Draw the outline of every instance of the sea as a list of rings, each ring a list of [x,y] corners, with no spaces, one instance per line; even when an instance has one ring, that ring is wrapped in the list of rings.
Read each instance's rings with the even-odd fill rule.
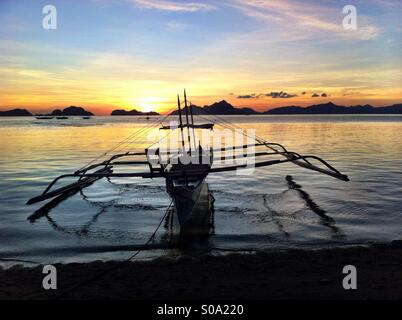
[[[402,238],[402,115],[263,115],[253,116],[222,116],[215,120],[215,131],[222,124],[230,125],[269,141],[282,144],[289,150],[305,155],[318,155],[351,179],[348,183],[289,163],[254,169],[246,175],[235,171],[210,174],[207,179],[214,200],[211,234],[202,248],[214,252],[269,250],[284,250],[292,248],[313,249],[387,242]],[[97,260],[124,260],[141,248],[135,259],[151,259],[163,256],[180,256],[183,250],[169,243],[169,223],[164,223],[158,228],[171,202],[163,179],[121,178],[102,179],[62,202],[49,208],[36,219],[29,219],[43,204],[26,205],[27,200],[41,193],[55,177],[73,172],[87,164],[102,160],[115,152],[142,151],[161,137],[160,122],[168,120],[155,117],[100,117],[39,120],[33,117],[1,117],[0,122],[0,264],[5,267],[20,263],[28,265],[57,263],[86,262]],[[156,230],[156,235],[148,246],[143,246]],[[148,171],[147,167],[141,169],[136,166],[125,170]],[[151,130],[144,130],[151,124],[158,124]],[[200,123],[207,120],[195,118]]]

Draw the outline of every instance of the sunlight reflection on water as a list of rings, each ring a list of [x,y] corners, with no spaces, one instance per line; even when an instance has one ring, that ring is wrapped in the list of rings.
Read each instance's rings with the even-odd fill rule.
[[[235,248],[250,248],[317,247],[391,240],[401,238],[402,210],[402,116],[298,116],[248,116],[244,117],[225,117],[245,129],[255,129],[257,135],[285,145],[289,149],[305,154],[315,154],[327,160],[342,172],[349,175],[351,181],[347,183],[288,164],[256,170],[252,176],[238,176],[228,172],[209,176],[208,181],[215,197],[215,233],[210,240],[211,246]],[[90,120],[69,119],[64,122],[43,122],[29,118],[16,118],[0,119],[0,132],[2,139],[0,150],[0,243],[0,258],[16,258],[48,262],[59,261],[66,262],[125,258],[127,252],[146,241],[158,223],[170,201],[164,190],[164,181],[136,179],[114,179],[110,182],[103,180],[78,193],[52,210],[50,216],[31,224],[26,218],[40,206],[25,206],[26,200],[42,191],[54,176],[72,172],[145,125],[147,121],[121,117],[96,117]],[[130,145],[131,150],[142,150],[152,141],[145,135],[138,145]],[[166,250],[159,250],[144,255],[172,254]],[[293,182],[300,186],[295,188]]]

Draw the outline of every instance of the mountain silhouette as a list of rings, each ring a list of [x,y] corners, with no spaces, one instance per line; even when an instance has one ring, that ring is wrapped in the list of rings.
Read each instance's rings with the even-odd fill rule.
[[[216,102],[211,105],[207,105],[203,107],[192,105],[193,110],[193,114],[198,115],[206,115],[210,114],[217,115],[241,115],[260,114],[254,110],[250,108],[236,108],[226,101],[222,100],[223,101]],[[170,115],[178,115],[178,110],[174,110]],[[186,111],[186,108],[183,108],[183,115]]]
[[[54,116],[94,116],[94,114],[88,111],[81,107],[71,106],[62,110],[58,109],[53,110],[51,114],[49,115]]]
[[[390,106],[384,107],[374,107],[370,105],[363,105],[349,106],[351,107],[337,105],[331,102],[329,103],[314,105],[302,108],[303,107],[296,106],[282,107],[276,108],[263,112],[265,114],[402,114],[402,104],[398,104]]]
[[[1,111],[0,112],[0,116],[4,116],[5,117],[10,116],[8,117],[23,116],[33,116],[30,112],[25,109],[11,109],[13,110]]]
[[[401,114],[402,112],[402,104],[396,104],[391,106],[385,107],[379,107],[374,109],[373,113],[380,114]]]
[[[250,108],[236,108],[231,105],[231,104],[224,100],[217,102],[209,106],[204,106],[204,110],[211,114],[217,114],[224,115],[237,114],[241,115],[250,114],[256,114],[257,112]]]
[[[262,112],[258,112],[250,108],[236,108],[226,101],[223,100],[203,107],[192,105],[192,110],[194,115],[257,115],[262,114],[271,115],[277,115],[328,114],[402,114],[402,104],[397,104],[381,107],[374,107],[368,104],[364,105],[345,106],[337,105],[331,102],[303,107],[293,105],[275,108]],[[94,114],[80,107],[71,106],[63,110],[55,109],[52,113],[46,115],[57,116],[93,116]],[[122,110],[113,110],[111,116],[145,116],[160,115],[156,112],[142,112],[134,109],[130,111]],[[11,109],[13,110],[0,111],[0,116],[33,116],[27,109]],[[172,115],[178,115],[177,109],[169,114]],[[185,108],[182,109],[184,116],[185,114]]]
[[[159,113],[151,111],[152,112],[142,112],[134,109],[130,111],[122,110],[116,110],[112,111],[111,116],[148,116],[159,115]]]
[[[43,114],[34,114],[37,116],[84,116],[93,116],[95,115],[91,112],[87,111],[83,108],[81,107],[71,106],[62,110],[58,109],[53,110],[51,113]]]
[[[210,114],[215,115],[243,115],[274,114],[280,114],[284,115],[288,114],[292,115],[304,114],[308,115],[309,114],[402,114],[402,103],[384,107],[374,107],[370,105],[343,106],[337,105],[332,102],[322,104],[312,105],[307,107],[293,106],[295,105],[275,108],[262,112],[258,112],[250,108],[236,108],[223,99],[222,101],[218,102],[202,107],[192,105],[194,115],[206,115]],[[174,110],[170,115],[178,115],[178,110]],[[185,108],[182,109],[184,116],[185,112]]]

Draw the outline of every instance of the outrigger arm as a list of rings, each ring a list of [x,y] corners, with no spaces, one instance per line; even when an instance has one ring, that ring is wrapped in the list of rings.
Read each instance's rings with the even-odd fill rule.
[[[160,130],[171,130],[180,129],[182,150],[151,150],[147,149],[143,152],[131,152],[119,153],[102,162],[87,165],[71,174],[62,175],[54,179],[48,186],[41,195],[32,198],[27,201],[28,205],[60,196],[60,200],[67,198],[76,192],[85,188],[102,178],[125,177],[154,178],[166,178],[176,176],[187,177],[193,175],[205,175],[211,173],[215,173],[232,171],[247,167],[248,163],[219,167],[213,167],[213,160],[219,160],[234,159],[240,156],[244,157],[279,156],[283,158],[253,162],[253,166],[257,168],[270,166],[283,163],[293,163],[304,168],[322,173],[344,181],[349,181],[348,177],[340,172],[324,160],[316,156],[299,154],[288,150],[283,146],[277,143],[273,143],[260,138],[255,139],[256,143],[230,147],[210,148],[210,157],[211,163],[208,163],[207,169],[194,166],[182,166],[170,172],[168,168],[180,158],[179,154],[192,155],[190,129],[193,129],[194,154],[197,152],[194,129],[213,129],[215,123],[194,124],[193,111],[193,105],[188,106],[185,93],[184,108],[186,123],[183,122],[182,112],[179,95],[177,99],[179,120],[179,126],[162,126]],[[141,172],[113,172],[114,167],[129,165],[149,165],[149,171]],[[67,178],[77,178],[77,181],[55,189],[56,183]],[[144,156],[145,160],[137,160],[121,161],[122,157]],[[249,148],[266,147],[263,151],[244,152]],[[184,128],[187,128],[188,151],[185,147]],[[168,156],[165,164],[162,160],[163,155]],[[237,150],[243,150],[242,154],[233,154]],[[221,152],[219,156],[214,156],[214,152]],[[319,163],[319,165],[313,164],[311,160]],[[233,152],[228,155],[222,152]],[[158,157],[152,159],[153,155]]]
[[[41,195],[29,199],[27,203],[28,205],[43,201],[61,195],[80,190],[89,186],[96,181],[105,177],[109,178],[118,177],[160,178],[166,177],[167,173],[163,170],[153,170],[149,161],[114,161],[119,158],[131,156],[145,155],[147,153],[128,153],[118,154],[105,161],[90,166],[82,170],[79,170],[72,174],[62,175],[53,180]],[[256,144],[212,149],[216,151],[231,151],[240,149],[244,150],[250,147],[265,146],[271,150],[271,152],[264,151],[262,152],[254,152],[253,154],[243,153],[242,156],[253,156],[280,155],[286,159],[279,159],[257,162],[253,164],[256,168],[270,166],[283,163],[291,162],[299,166],[328,175],[343,181],[349,181],[348,177],[340,172],[330,165],[324,160],[316,156],[309,155],[303,156],[287,150],[283,147],[283,151],[278,151],[272,148],[272,145],[281,146],[277,144],[257,143]],[[113,167],[121,165],[134,165],[138,164],[150,164],[151,172],[140,172],[118,173],[113,172]],[[246,167],[248,164],[242,164],[223,167],[210,168],[208,173],[215,173],[233,171]],[[74,178],[78,178],[78,181],[56,189],[51,190],[58,181],[67,178]],[[187,170],[184,172],[176,172],[175,174],[195,175],[202,173],[195,170]],[[232,159],[238,157],[239,155],[214,157],[215,160],[219,160]],[[324,168],[312,164],[310,160],[315,160],[322,164]],[[99,167],[104,167],[93,172],[87,172]],[[172,152],[167,154],[174,154]]]

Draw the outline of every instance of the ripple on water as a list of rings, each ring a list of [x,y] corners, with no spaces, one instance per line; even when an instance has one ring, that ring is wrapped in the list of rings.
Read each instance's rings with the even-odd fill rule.
[[[342,117],[244,117],[236,118],[240,127],[256,129],[256,134],[269,140],[284,143],[289,149],[322,157],[350,176],[351,181],[346,183],[288,164],[255,170],[253,175],[247,176],[225,173],[207,177],[215,198],[215,234],[210,238],[211,246],[239,248],[260,248],[313,247],[361,243],[368,241],[388,241],[402,237],[402,159],[402,121],[394,117]],[[2,206],[0,210],[0,256],[38,259],[42,261],[66,261],[115,258],[124,255],[124,250],[142,245],[154,230],[170,202],[163,181],[126,178],[119,178],[100,181],[62,203],[33,224],[26,220],[41,205],[25,206],[26,200],[41,191],[55,176],[73,171],[92,159],[143,125],[132,120],[103,118],[92,119],[62,124],[33,123],[34,119],[0,120],[0,134],[4,137],[0,149],[0,198]],[[157,244],[161,244],[167,231],[164,226],[157,235]],[[146,141],[135,147],[142,151],[146,146]],[[166,254],[167,250],[157,250],[157,255]]]

